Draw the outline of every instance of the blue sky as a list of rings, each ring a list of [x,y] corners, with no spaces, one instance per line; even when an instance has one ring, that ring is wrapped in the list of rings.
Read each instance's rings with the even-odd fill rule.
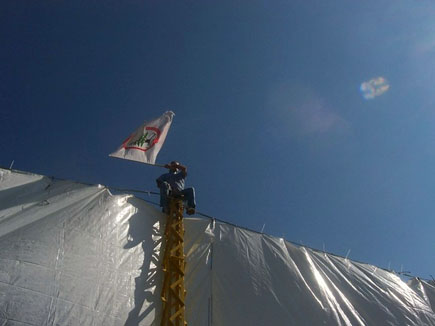
[[[177,159],[189,167],[188,185],[196,186],[199,211],[247,228],[268,233],[344,256],[350,251],[349,258],[397,270],[404,270],[425,278],[435,273],[434,242],[435,91],[435,2],[429,1],[278,1],[50,1],[43,3],[7,0],[0,3],[0,102],[1,118],[0,165],[7,168],[13,159],[15,169],[81,181],[136,189],[155,190],[155,178],[164,171],[158,168],[107,157],[144,120],[155,118],[170,108],[176,115],[165,144],[158,157],[158,164]],[[360,90],[361,84],[382,76],[389,89],[371,99],[365,99]]]

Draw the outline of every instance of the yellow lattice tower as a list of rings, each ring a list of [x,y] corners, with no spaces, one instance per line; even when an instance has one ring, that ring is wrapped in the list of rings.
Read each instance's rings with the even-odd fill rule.
[[[161,326],[183,326],[187,325],[185,318],[185,299],[186,293],[184,285],[185,260],[184,247],[184,239],[183,204],[182,199],[174,198],[170,198],[169,213],[167,217],[165,232],[165,248],[163,260],[163,268],[164,278],[162,290],[162,296],[163,310],[161,322]]]

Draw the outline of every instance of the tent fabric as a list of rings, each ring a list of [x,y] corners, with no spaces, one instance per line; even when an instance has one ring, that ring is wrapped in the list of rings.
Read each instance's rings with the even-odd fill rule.
[[[162,231],[166,217],[153,205],[127,194],[112,195],[106,187],[53,179],[43,176],[0,168],[0,326],[42,325],[46,326],[57,325],[159,325],[161,310],[160,292],[161,288]],[[407,283],[394,273],[379,268],[308,248],[294,245],[280,238],[258,233],[216,220],[192,217],[185,219],[186,287],[186,319],[189,325],[402,325],[435,325],[435,287],[430,283],[416,278]]]
[[[416,279],[412,280],[414,286],[408,285],[395,274],[376,267],[307,248],[296,246],[282,239],[250,231],[221,222],[216,222],[212,225],[203,220],[189,220],[187,233],[198,240],[189,238],[187,280],[189,316],[197,320],[196,311],[212,311],[212,319],[208,325],[414,325],[435,325],[435,316],[432,305],[435,301],[435,288],[426,282]],[[207,325],[204,317],[201,321],[194,325]],[[211,304],[205,299],[209,296],[212,307],[206,307]],[[202,303],[202,309],[197,305]]]
[[[90,186],[72,182],[55,180],[41,176],[0,170],[0,325],[72,325],[125,325],[152,325],[157,320],[160,309],[160,292],[158,288],[160,272],[157,268],[161,243],[160,226],[162,215],[157,209],[130,195],[112,196],[106,188],[101,186]]]

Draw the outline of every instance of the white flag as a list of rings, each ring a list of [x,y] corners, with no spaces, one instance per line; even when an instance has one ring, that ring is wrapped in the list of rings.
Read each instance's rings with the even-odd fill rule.
[[[109,156],[141,162],[150,164],[154,164],[157,156],[163,144],[175,114],[171,111],[167,111],[163,115],[156,119],[142,124],[139,128],[124,141],[117,151],[113,152]]]

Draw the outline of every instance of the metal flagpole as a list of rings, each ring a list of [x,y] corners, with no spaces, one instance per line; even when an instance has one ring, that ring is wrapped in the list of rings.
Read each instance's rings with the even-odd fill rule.
[[[125,160],[129,160],[130,161],[144,164],[158,167],[163,167],[164,169],[165,165],[158,164],[154,164],[138,161],[126,158],[123,158],[109,155],[109,157]]]

